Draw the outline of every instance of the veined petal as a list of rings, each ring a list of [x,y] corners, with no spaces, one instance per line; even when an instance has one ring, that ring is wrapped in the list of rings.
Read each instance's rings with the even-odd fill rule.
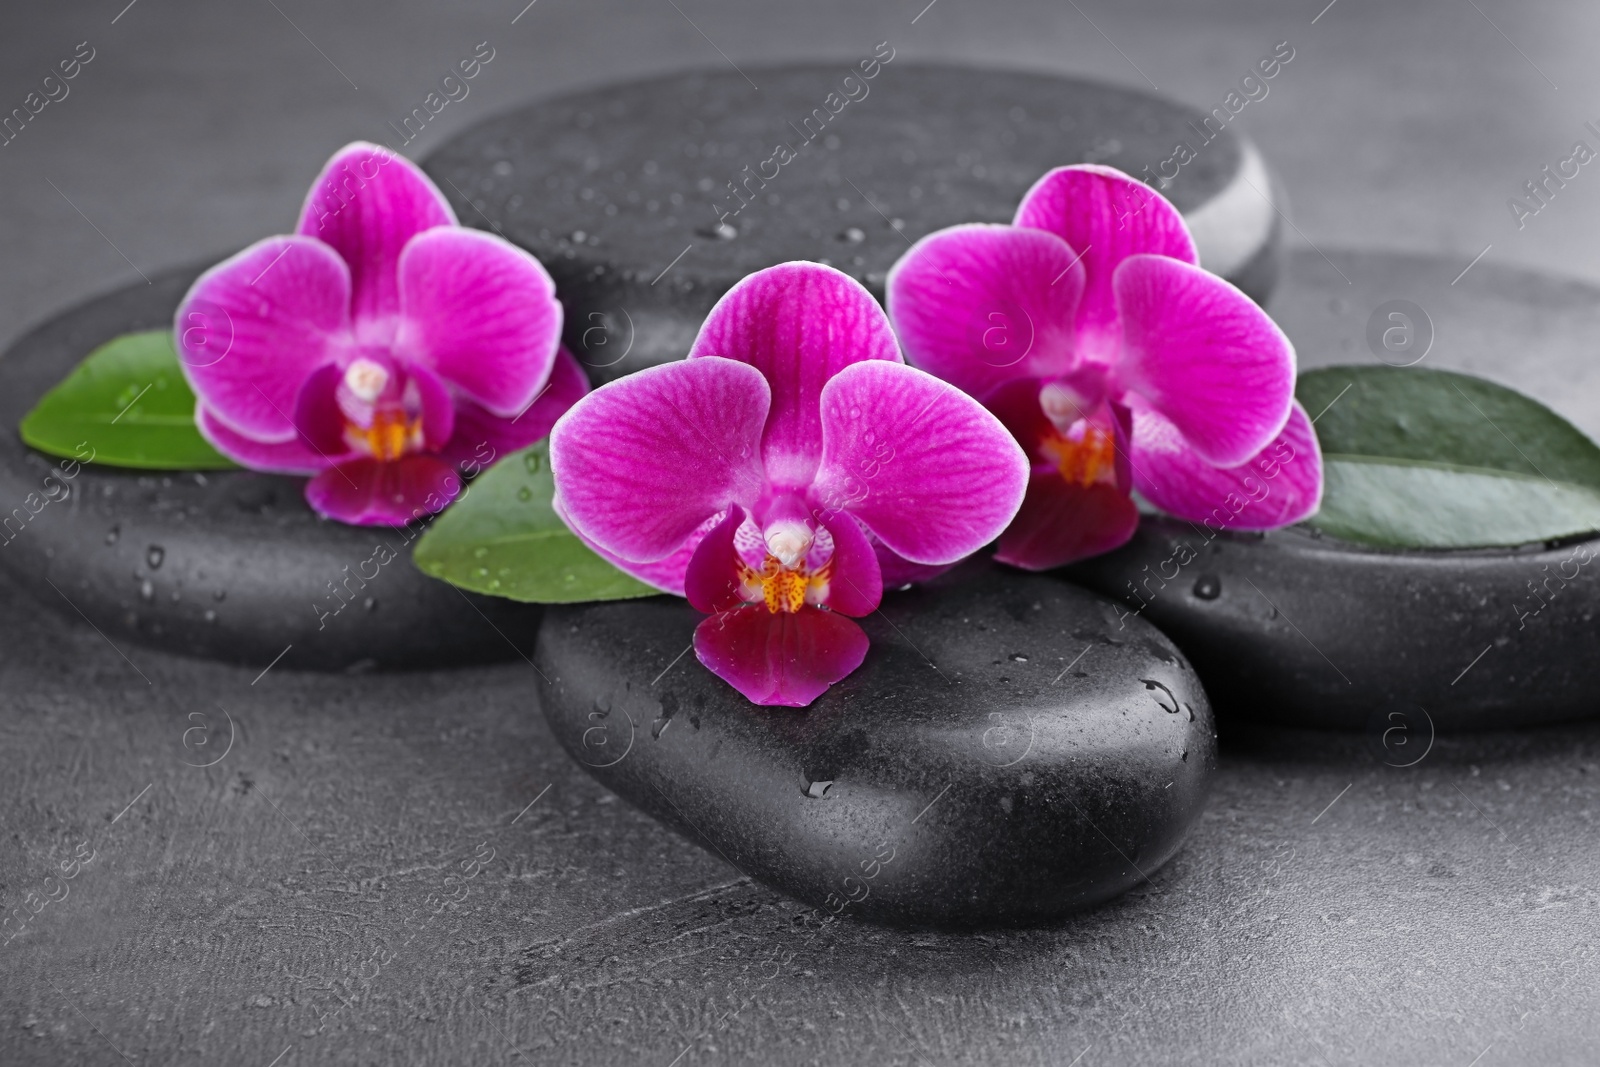
[[[376,319],[395,315],[400,308],[397,268],[402,250],[413,237],[433,227],[456,225],[455,215],[440,191],[415,164],[385,147],[356,141],[333,155],[313,184],[304,204],[296,232],[327,243],[348,265],[352,279],[352,313],[356,319]]]
[[[578,539],[598,555],[620,570],[665,593],[681,597],[686,597],[685,581],[687,569],[702,539],[719,524],[723,517],[721,513],[710,516],[673,552],[660,560],[647,563],[634,563],[617,556],[587,538],[573,527],[566,515],[559,493],[552,498],[552,508]]]
[[[563,315],[551,277],[532,255],[493,234],[449,226],[419,234],[406,245],[399,259],[400,328],[396,348],[429,366],[490,413],[509,418],[518,416],[546,382],[559,346]]]
[[[309,238],[280,236],[261,240],[199,276],[180,304],[175,317],[175,344],[181,367],[198,399],[216,420],[241,435],[271,444],[294,439],[294,403],[302,381],[317,367],[331,358],[331,340],[347,328],[350,281],[347,267],[329,247]]]
[[[1026,498],[1014,521],[1000,537],[996,560],[1028,570],[1047,570],[1109,551],[1126,542],[1136,530],[1139,519],[1137,507],[1126,493],[1110,483],[1100,483],[1085,487],[1067,481],[1054,471],[1036,472],[1030,477]]]
[[[1086,276],[1077,252],[1060,237],[1042,230],[991,224],[966,224],[923,236],[891,269],[886,283],[889,314],[910,362],[974,396],[982,396],[1001,383],[1021,377],[1052,377],[1069,371],[1074,359],[1074,323]]]
[[[789,262],[756,272],[739,281],[711,310],[689,353],[690,361],[714,355],[755,366],[771,386],[771,407],[761,444],[766,469],[775,484],[797,489],[811,483],[821,454],[820,399],[824,386],[840,369],[864,360],[902,362],[887,316],[863,285],[834,268],[807,262]]]
[[[845,368],[825,385],[822,395],[823,460],[809,498],[825,517],[838,510],[855,516],[892,551],[915,564],[946,564],[968,555],[1000,534],[1020,506],[1028,474],[1028,459],[999,420],[966,394],[920,370],[875,360]]]
[[[749,507],[760,496],[764,480],[760,455],[761,432],[767,421],[770,396],[766,381],[754,367],[730,360],[710,357],[653,367],[619,379],[584,397],[557,422],[551,434],[551,468],[569,525],[587,539],[624,559],[639,562],[658,561],[675,551],[710,515],[722,512],[733,502]]]
[[[870,640],[855,622],[839,613],[808,606],[797,613],[772,613],[761,604],[710,615],[695,628],[694,643],[697,659],[756,705],[805,707],[863,663]]]
[[[461,480],[453,468],[430,455],[413,454],[388,462],[371,459],[351,460],[320,472],[308,482],[304,493],[309,504],[319,513],[351,525],[402,526],[442,510],[461,493]]]
[[[509,419],[494,415],[472,401],[462,398],[456,400],[454,434],[439,454],[441,458],[458,466],[473,464],[481,469],[490,466],[498,459],[544,438],[558,419],[589,391],[589,383],[576,359],[563,346],[558,351],[550,376],[533,403],[520,414]]]
[[[1171,257],[1190,264],[1199,263],[1195,246],[1181,215],[1162,195],[1121,171],[1101,165],[1083,164],[1054,169],[1039,179],[1021,201],[1014,221],[1017,226],[1045,230],[1062,238],[1083,257],[1086,279],[1084,294],[1078,308],[1077,325],[1088,348],[1115,344],[1117,311],[1111,281],[1118,266],[1130,255],[1146,253]]]
[[[201,435],[226,457],[252,470],[282,474],[311,475],[331,465],[346,454],[344,449],[332,457],[320,454],[305,441],[297,437],[284,442],[264,443],[237,433],[219,421],[201,404],[197,402],[195,416],[196,425]]]
[[[1253,456],[1277,435],[1289,417],[1295,378],[1295,351],[1286,336],[1260,307],[1229,283],[1196,267],[1163,256],[1130,256],[1115,273],[1115,287],[1124,329],[1123,359],[1115,369],[1120,387],[1140,395],[1178,429],[1198,457],[1218,466],[1236,466]]]
[[[1134,408],[1132,458],[1134,485],[1145,498],[1165,512],[1196,522],[1205,522],[1218,529],[1261,530],[1278,528],[1306,519],[1319,508],[1323,482],[1320,446],[1305,410],[1296,401],[1284,429],[1254,457],[1233,468],[1215,468],[1195,454],[1175,426],[1158,413],[1144,406]]]

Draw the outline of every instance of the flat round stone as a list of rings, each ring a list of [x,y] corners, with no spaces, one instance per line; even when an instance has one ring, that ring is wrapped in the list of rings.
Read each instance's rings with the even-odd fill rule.
[[[531,650],[540,615],[538,607],[466,594],[421,573],[410,562],[415,530],[360,528],[320,519],[303,501],[303,479],[243,471],[151,472],[84,464],[69,482],[69,496],[45,504],[35,515],[26,500],[42,501],[41,486],[57,462],[24,446],[16,429],[23,416],[93,348],[127,331],[167,327],[199,266],[166,273],[76,307],[29,332],[0,359],[0,519],[0,563],[47,608],[87,620],[115,642],[126,639],[174,652],[265,666],[281,655],[281,665],[321,669],[439,665],[505,659]]]
[[[1225,724],[1231,718],[1372,732],[1387,758],[1410,760],[1437,730],[1509,728],[1593,715],[1600,686],[1600,657],[1594,654],[1594,626],[1600,611],[1600,540],[1475,551],[1385,551],[1344,543],[1294,528],[1262,535],[1219,535],[1208,542],[1205,529],[1171,519],[1146,519],[1132,542],[1119,551],[1067,569],[1067,577],[1117,598],[1173,638],[1198,668]],[[1432,257],[1376,253],[1295,253],[1271,309],[1297,346],[1303,367],[1376,360],[1366,341],[1369,320],[1394,300],[1409,300],[1424,313],[1414,324],[1424,364],[1492,377],[1539,398],[1593,436],[1600,432],[1600,368],[1592,356],[1600,318],[1600,288],[1482,262],[1452,283],[1466,264]]]
[[[887,594],[880,613],[861,621],[873,642],[864,665],[805,709],[755,707],[703,667],[688,648],[701,615],[682,601],[670,598],[548,609],[537,652],[544,712],[561,743],[596,779],[750,876],[822,909],[874,921],[952,927],[1044,922],[1106,900],[1139,882],[1174,855],[1203,805],[1216,759],[1210,705],[1191,667],[1162,634],[1137,618],[1122,626],[1113,602],[1053,579],[974,563],[921,588]]]
[[[1156,182],[1181,143],[1197,153],[1162,190],[1187,217],[1205,265],[1263,301],[1276,279],[1279,221],[1271,180],[1254,146],[1234,129],[1161,97],[1083,79],[910,62],[902,57],[878,63],[870,80],[854,62],[759,68],[668,75],[549,99],[484,121],[440,146],[424,163],[465,224],[493,229],[537,255],[553,273],[567,311],[565,341],[600,380],[685,355],[710,306],[742,276],[777,263],[798,259],[826,261],[855,277],[881,298],[887,270],[912,242],[932,231],[965,222],[1009,222],[1028,187],[1053,166],[1099,162]]]

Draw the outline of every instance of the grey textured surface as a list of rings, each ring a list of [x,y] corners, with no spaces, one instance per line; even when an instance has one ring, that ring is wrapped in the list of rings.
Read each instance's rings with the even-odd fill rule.
[[[1225,739],[1215,793],[1189,845],[1145,887],[1061,928],[976,937],[905,935],[845,924],[812,938],[793,906],[613,799],[569,761],[540,723],[530,667],[350,678],[229,668],[125,648],[152,685],[89,628],[58,619],[0,582],[0,904],[21,909],[82,840],[97,854],[0,954],[0,1063],[14,1064],[634,1063],[1113,1064],[1590,1063],[1600,1032],[1596,969],[1600,727],[1589,725],[1441,741],[1412,769],[1381,766],[1360,739],[1252,730]],[[1600,182],[1586,171],[1519,233],[1503,201],[1579,136],[1600,82],[1592,56],[1600,8],[1567,0],[1381,3],[1113,3],[973,2],[905,3],[638,3],[541,0],[512,25],[521,2],[207,5],[143,0],[132,6],[40,5],[10,9],[0,44],[0,94],[15,107],[48,68],[88,37],[99,55],[0,158],[7,208],[0,212],[0,329],[7,337],[92,293],[139,278],[85,217],[143,270],[220,255],[289,224],[315,167],[346,139],[381,137],[475,41],[492,39],[498,58],[413,146],[420,150],[529,95],[713,62],[849,57],[888,37],[915,56],[1087,74],[1144,86],[1124,54],[1170,95],[1209,108],[1278,39],[1302,48],[1294,66],[1239,118],[1284,178],[1300,240],[1396,247],[1493,265],[1514,262],[1600,279]],[[285,16],[362,87],[354,91]],[[1568,394],[1556,406],[1590,427]]]

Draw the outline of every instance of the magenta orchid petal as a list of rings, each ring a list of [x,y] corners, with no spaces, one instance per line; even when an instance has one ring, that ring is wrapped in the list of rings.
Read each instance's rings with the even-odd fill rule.
[[[347,461],[318,473],[305,487],[306,499],[317,512],[348,524],[372,526],[402,526],[443,509],[461,492],[461,480],[454,468],[430,455],[416,454],[386,462],[368,458]]]
[[[729,610],[742,605],[739,558],[734,546],[735,534],[746,519],[746,511],[734,505],[720,522],[701,540],[689,562],[683,581],[684,595],[695,609],[708,614]]]
[[[775,484],[800,488],[811,482],[820,457],[820,397],[827,382],[844,367],[867,360],[901,363],[901,356],[886,315],[862,285],[836,269],[815,263],[789,262],[752,274],[733,286],[711,310],[689,354],[691,362],[704,357],[721,357],[746,363],[759,370],[771,387],[772,407],[761,443],[766,471]]]
[[[1117,268],[1128,256],[1145,253],[1170,257],[1189,264],[1198,264],[1196,248],[1180,213],[1166,199],[1141,182],[1111,167],[1083,164],[1054,169],[1039,179],[1023,198],[1014,220],[1016,226],[1047,231],[1060,237],[1083,256],[1086,282],[1076,321],[1081,340],[1087,348],[1103,348],[1115,342],[1117,313],[1112,281]]]
[[[882,585],[885,590],[895,589],[908,585],[928,581],[950,570],[954,563],[931,565],[913,563],[895,553],[869,533],[869,540],[879,564]]]
[[[636,563],[623,559],[587,538],[573,527],[565,512],[558,492],[552,499],[552,508],[578,539],[598,555],[625,573],[662,592],[681,597],[686,597],[685,580],[688,566],[704,537],[719,524],[723,517],[721,513],[710,516],[673,552],[660,560],[647,563]]]
[[[1115,285],[1125,333],[1124,357],[1118,368],[1118,381],[1173,423],[1199,457],[1217,466],[1235,466],[1250,458],[1276,436],[1289,416],[1295,377],[1295,351],[1285,335],[1247,296],[1227,282],[1194,266],[1160,256],[1132,256],[1116,272]]]
[[[303,207],[296,233],[317,239],[331,247],[348,265],[352,276],[353,316],[363,321],[390,318],[400,311],[397,265],[406,246],[416,235],[435,227],[457,225],[453,210],[432,181],[414,164],[387,148],[357,141],[340,150],[327,163],[311,188]]]
[[[334,337],[347,328],[350,281],[348,268],[330,248],[305,237],[273,237],[258,242],[201,275],[180,304],[175,317],[175,342],[181,367],[199,401],[216,421],[244,436],[268,443],[290,442],[296,435],[293,416],[299,385],[317,366],[330,360]]]
[[[824,522],[833,540],[833,553],[828,569],[827,607],[848,616],[863,617],[875,611],[881,602],[883,587],[882,573],[872,544],[859,524],[847,514],[840,514]]]
[[[822,459],[810,500],[825,513],[841,509],[856,517],[892,551],[913,563],[942,564],[957,561],[995,538],[1016,513],[1028,478],[1028,461],[1000,420],[956,388],[914,368],[878,361],[849,365],[833,377],[822,390]]]
[[[201,435],[227,458],[250,469],[273,473],[297,475],[312,475],[330,465],[332,461],[309,446],[302,438],[292,438],[286,442],[264,443],[240,434],[218,421],[203,405],[197,404],[195,415],[196,425]]]
[[[1014,521],[1001,536],[995,558],[1001,562],[1029,570],[1047,570],[1109,551],[1125,543],[1135,532],[1139,519],[1137,507],[1125,492],[1106,482],[1085,487],[1065,481],[1058,473],[1051,471],[1032,474],[1025,499]]]
[[[1214,468],[1195,455],[1178,429],[1156,411],[1141,407],[1134,410],[1133,484],[1146,499],[1165,512],[1195,522],[1205,522],[1218,529],[1261,530],[1282,527],[1310,517],[1319,507],[1323,480],[1320,448],[1305,410],[1296,402],[1284,429],[1255,456],[1233,468]]]
[[[1084,287],[1085,272],[1077,252],[1058,236],[1041,230],[990,224],[972,224],[948,228],[922,238],[889,271],[886,306],[911,363],[979,398],[1001,383],[1021,377],[1052,377],[1068,372],[1074,361],[1074,322]]]
[[[412,238],[399,258],[399,302],[401,321],[397,343],[399,351],[410,352],[490,413],[508,418],[517,416],[532,401],[549,376],[559,343],[563,315],[551,277],[533,256],[496,235],[457,227],[430,230]]]
[[[808,606],[796,613],[771,613],[763,605],[752,605],[708,616],[695,630],[694,647],[699,661],[755,704],[805,707],[861,665],[869,648],[869,639],[855,622],[839,613]]]
[[[546,437],[557,419],[589,391],[589,383],[576,359],[563,347],[558,350],[549,378],[532,404],[519,415],[509,419],[494,415],[471,401],[459,397],[456,402],[454,434],[439,453],[441,458],[459,465],[481,469],[493,464],[499,458],[524,448]]]
[[[653,367],[617,380],[583,398],[556,423],[550,438],[552,470],[569,525],[582,536],[624,559],[646,563],[671,555],[710,515],[724,511],[731,503],[750,504],[760,496],[764,480],[760,459],[761,432],[767,420],[771,397],[766,381],[756,368],[732,360],[711,357]]]

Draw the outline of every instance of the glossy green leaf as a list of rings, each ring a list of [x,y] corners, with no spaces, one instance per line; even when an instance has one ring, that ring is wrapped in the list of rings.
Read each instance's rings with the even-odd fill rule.
[[[22,421],[19,433],[27,444],[48,454],[82,459],[91,454],[94,462],[112,466],[164,470],[202,470],[234,468],[234,464],[215,450],[200,434],[194,423],[195,398],[181,371],[169,330],[125,334],[95,349],[64,380],[49,391]]]
[[[1306,524],[1345,540],[1399,548],[1460,548],[1506,546],[1558,539],[1600,530],[1600,447],[1560,416],[1533,399],[1486,380],[1452,372],[1378,366],[1334,366],[1307,372],[1298,380],[1297,397],[1314,419],[1325,462],[1325,490],[1321,509]]]
[[[414,550],[413,561],[423,572],[474,592],[537,603],[569,603],[633,598],[658,594],[657,590],[623,573],[583,544],[556,515],[551,505],[554,486],[549,468],[547,442],[541,442],[503,459],[472,482],[466,494],[435,520]]]

